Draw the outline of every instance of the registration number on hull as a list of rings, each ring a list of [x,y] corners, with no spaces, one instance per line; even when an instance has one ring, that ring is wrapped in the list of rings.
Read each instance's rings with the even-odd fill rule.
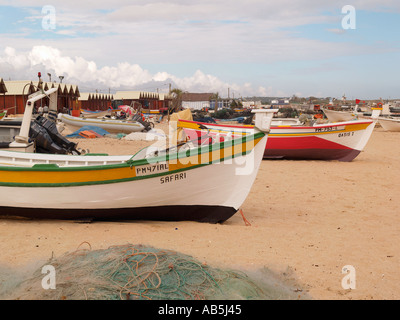
[[[136,167],[136,176],[145,176],[150,175],[167,172],[169,171],[169,166],[167,162],[163,162],[165,163],[158,163],[152,164]]]
[[[339,130],[335,127],[322,127],[320,128],[315,128],[315,132],[317,133],[322,132],[328,132],[337,131]]]

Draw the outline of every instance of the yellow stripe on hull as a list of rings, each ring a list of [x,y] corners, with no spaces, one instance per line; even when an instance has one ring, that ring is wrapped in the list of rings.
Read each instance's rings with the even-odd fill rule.
[[[189,169],[201,165],[206,165],[215,162],[219,162],[232,157],[244,154],[250,151],[260,142],[262,138],[257,138],[231,146],[227,143],[225,148],[217,149],[210,152],[205,152],[201,154],[197,154],[198,149],[195,149],[196,154],[192,156],[184,157],[180,154],[180,159],[171,159],[167,161],[168,165],[165,171],[150,171],[144,174],[137,176],[137,168],[140,172],[140,168],[153,165],[151,163],[138,166],[126,166],[102,168],[100,165],[98,169],[91,167],[87,168],[83,167],[73,168],[54,167],[43,169],[35,167],[15,170],[9,168],[5,169],[0,169],[1,183],[6,184],[25,184],[29,185],[52,184],[65,184],[102,183],[125,180],[129,180],[140,177],[141,178],[148,176],[164,174],[169,174],[178,170]]]
[[[371,123],[362,123],[360,124],[344,125],[345,127],[344,129],[338,130],[331,130],[331,131],[324,129],[328,127],[321,127],[322,130],[326,130],[327,131],[315,132],[307,132],[285,133],[277,133],[272,127],[270,134],[271,135],[275,137],[284,136],[312,136],[321,135],[332,134],[357,131],[365,130]],[[316,127],[312,129],[318,129],[318,127]],[[289,130],[286,131],[289,132]]]

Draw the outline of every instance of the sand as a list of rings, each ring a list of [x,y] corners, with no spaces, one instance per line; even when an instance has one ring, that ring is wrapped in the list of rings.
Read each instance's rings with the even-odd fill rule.
[[[75,250],[82,245],[96,250],[122,244],[141,244],[178,251],[190,255],[211,266],[255,270],[267,268],[287,280],[295,280],[298,293],[313,299],[339,300],[344,299],[400,299],[400,248],[400,216],[399,183],[400,163],[399,133],[384,132],[382,128],[376,128],[364,151],[351,163],[312,161],[263,160],[257,178],[242,208],[244,216],[251,225],[247,225],[239,212],[223,224],[212,224],[192,222],[169,222],[147,221],[78,223],[73,221],[40,221],[0,219],[0,265],[12,268],[18,268]],[[81,148],[89,148],[91,152],[107,152],[111,154],[130,154],[145,146],[149,142],[127,141],[107,138],[76,140]],[[355,271],[355,289],[342,288],[342,268],[348,265],[353,266]],[[162,124],[157,126],[165,129],[166,125]]]

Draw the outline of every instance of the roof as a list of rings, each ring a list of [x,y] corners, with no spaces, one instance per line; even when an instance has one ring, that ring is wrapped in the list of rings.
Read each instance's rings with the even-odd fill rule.
[[[184,102],[188,102],[205,101],[210,101],[211,97],[215,94],[211,93],[183,93],[182,96],[182,101]]]
[[[51,82],[44,82],[39,83],[39,81],[21,80],[15,81],[3,81],[7,89],[6,95],[15,95],[30,94],[37,91],[38,87],[39,87],[45,90],[48,90],[52,88],[58,88],[58,93],[64,95],[70,95],[74,96],[79,97],[80,95],[78,88],[78,86],[74,85],[61,83]]]
[[[77,99],[81,101],[96,100],[112,100],[113,96],[111,94],[99,93],[93,93],[83,92],[85,93],[81,93],[79,98]]]
[[[159,94],[157,93],[152,92],[136,91],[119,91],[114,95],[114,99],[120,100],[121,99],[131,100],[150,99],[159,99]]]
[[[4,81],[4,83],[7,89],[6,95],[20,95],[24,94],[27,95],[37,91],[34,86],[31,80],[20,80],[18,81]]]
[[[7,89],[5,84],[2,78],[0,78],[0,93],[2,94],[7,92]]]
[[[91,93],[83,92],[80,94],[80,98],[79,96],[78,100],[85,101],[90,100],[91,98]]]
[[[167,100],[172,100],[172,96],[169,94],[164,94],[160,93],[159,95],[159,99],[160,101]]]

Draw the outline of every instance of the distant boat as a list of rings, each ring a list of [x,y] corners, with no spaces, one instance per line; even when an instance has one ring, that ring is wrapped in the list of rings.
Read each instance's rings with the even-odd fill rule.
[[[0,121],[0,142],[5,143],[10,143],[19,132],[20,130],[22,121],[20,120],[10,121],[12,120],[3,120],[5,121]]]
[[[264,159],[282,159],[305,160],[336,160],[348,162],[354,160],[364,148],[369,140],[375,126],[377,120],[356,120],[352,121],[324,124],[317,124],[313,126],[271,126],[271,130],[269,136],[264,154]],[[231,126],[205,123],[201,123],[185,120],[179,120],[178,127],[183,128],[187,136],[191,140],[197,140],[201,143],[209,143],[210,139],[214,141],[236,138],[242,135],[250,134],[255,127],[249,126]],[[378,115],[380,110],[374,113],[375,119]]]
[[[303,123],[298,119],[300,118],[273,118],[271,124],[272,126],[289,125],[300,125]]]
[[[81,116],[87,118],[100,118],[104,117],[108,115],[111,115],[111,111],[110,109],[106,110],[102,110],[92,111],[94,110],[81,109],[80,112],[81,112]]]
[[[335,122],[339,122],[355,120],[358,119],[358,115],[363,115],[363,113],[359,113],[354,111],[355,110],[345,111],[339,111],[323,108],[323,111],[326,116],[331,123]]]
[[[394,107],[389,107],[390,112],[395,114],[399,114],[400,112],[400,106],[396,106]]]
[[[378,120],[380,124],[385,131],[390,131],[399,132],[400,130],[400,119],[385,118],[381,117]]]
[[[140,132],[145,130],[145,126],[141,122],[137,121],[121,120],[108,119],[96,118],[87,118],[75,117],[65,114],[60,114],[59,118],[70,130],[75,131],[79,129],[84,126],[96,126],[106,130],[111,133],[125,133]]]
[[[245,200],[256,178],[265,148],[272,116],[266,112],[256,116],[257,130],[248,136],[233,140],[230,144],[219,143],[209,147],[191,147],[187,144],[157,151],[144,149],[133,156],[129,155],[119,156],[97,155],[51,155],[6,151],[0,151],[0,211],[2,216],[19,216],[31,218],[105,220],[137,219],[144,220],[189,220],[215,223],[225,221],[237,212]]]

